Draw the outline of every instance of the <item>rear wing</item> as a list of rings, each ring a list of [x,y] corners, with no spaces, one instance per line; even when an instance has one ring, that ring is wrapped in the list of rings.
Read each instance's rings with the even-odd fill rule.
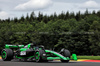
[[[25,46],[23,45],[10,45],[6,44],[5,47],[7,49],[11,48],[14,49],[19,48],[23,48]]]

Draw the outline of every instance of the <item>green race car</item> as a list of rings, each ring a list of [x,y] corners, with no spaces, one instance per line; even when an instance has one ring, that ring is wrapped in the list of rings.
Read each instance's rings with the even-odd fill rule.
[[[41,62],[46,61],[47,62],[48,61],[57,60],[61,60],[61,62],[69,62],[70,59],[71,61],[70,55],[71,57],[71,52],[70,54],[69,50],[65,49],[63,49],[59,52],[54,51],[50,50],[46,50],[43,45],[38,45],[31,43],[25,46],[23,45],[10,45],[6,44],[5,47],[6,48],[2,50],[1,55],[3,61],[11,61],[13,59],[28,60],[34,61],[33,60],[37,62]],[[77,58],[76,54],[72,54],[72,58],[73,60],[77,60]]]

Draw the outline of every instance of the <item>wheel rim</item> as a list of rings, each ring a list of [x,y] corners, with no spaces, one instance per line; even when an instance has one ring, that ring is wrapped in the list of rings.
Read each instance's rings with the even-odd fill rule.
[[[5,51],[2,52],[2,57],[3,59],[6,58],[7,55]]]
[[[36,60],[39,60],[40,56],[39,52],[36,52]]]

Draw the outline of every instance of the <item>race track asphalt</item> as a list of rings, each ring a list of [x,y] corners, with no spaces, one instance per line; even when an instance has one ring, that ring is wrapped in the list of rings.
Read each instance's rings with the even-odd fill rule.
[[[38,63],[34,62],[25,62],[13,60],[11,61],[4,61],[0,60],[0,66],[100,66],[100,63],[98,62],[81,62],[71,61],[68,63],[63,63],[59,61],[55,61],[45,62]]]

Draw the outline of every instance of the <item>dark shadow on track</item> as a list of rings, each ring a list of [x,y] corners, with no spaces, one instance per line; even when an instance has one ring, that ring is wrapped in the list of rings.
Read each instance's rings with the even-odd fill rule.
[[[51,61],[45,62],[41,62],[29,61],[22,61],[13,59],[11,62],[21,62],[30,63],[68,63],[66,62],[56,61]],[[75,62],[69,61],[71,62],[67,62],[70,63],[77,63],[79,62]]]

